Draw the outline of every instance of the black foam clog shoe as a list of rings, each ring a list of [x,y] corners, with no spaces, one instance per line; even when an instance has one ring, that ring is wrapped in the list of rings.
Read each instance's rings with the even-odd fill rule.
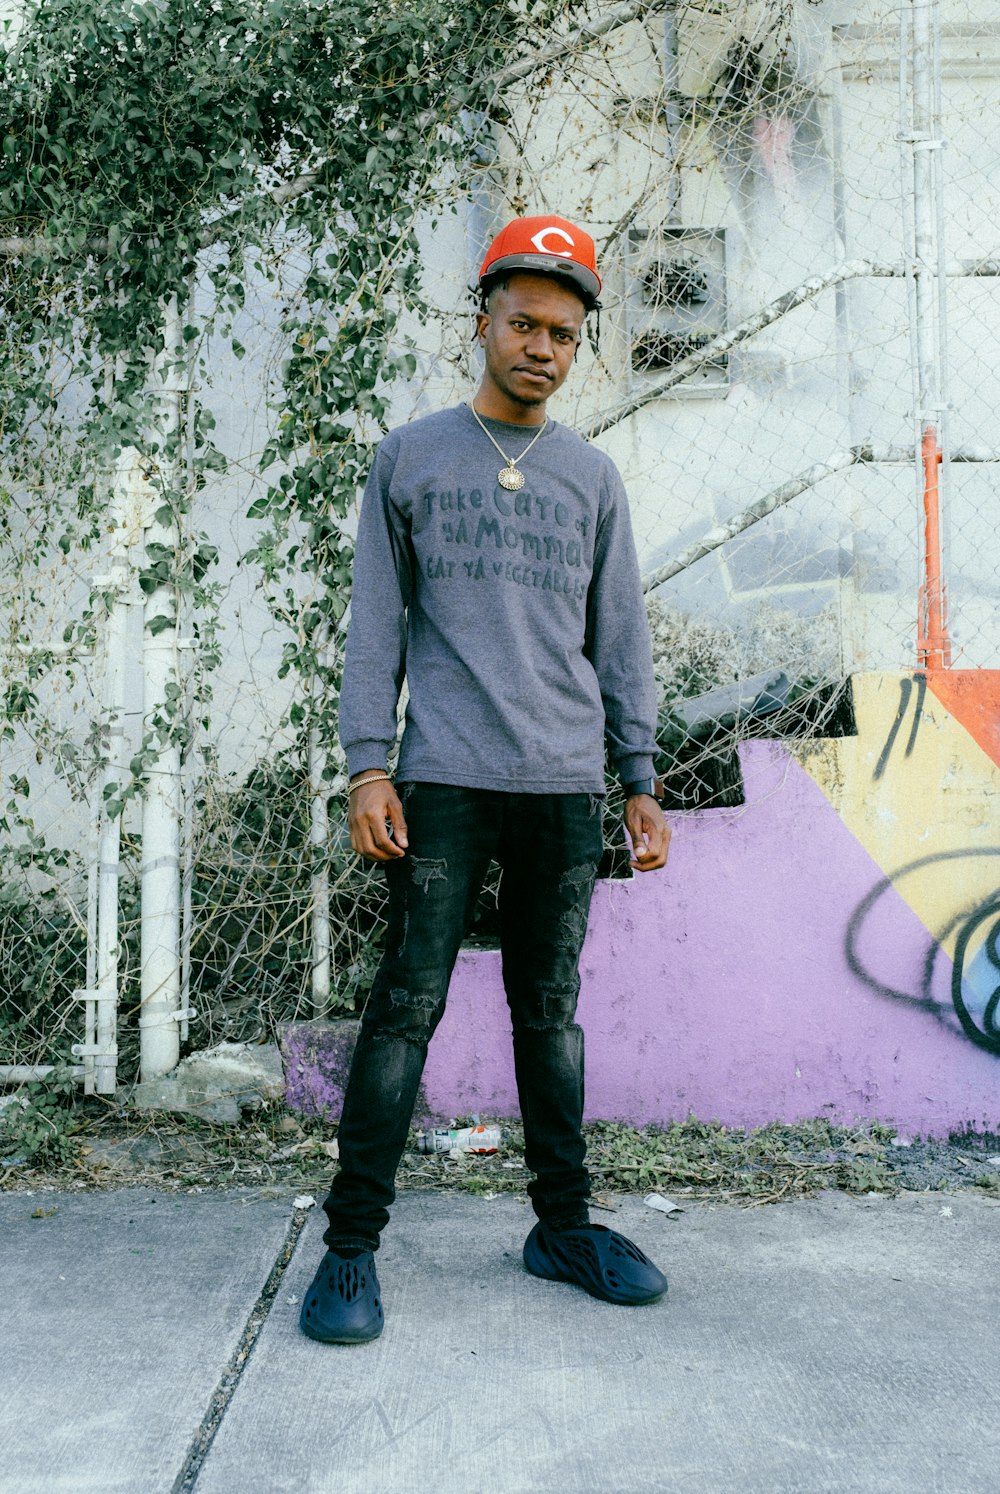
[[[656,1301],[668,1291],[667,1279],[634,1242],[602,1225],[592,1224],[578,1228],[554,1231],[538,1221],[523,1246],[523,1260],[528,1271],[539,1277],[576,1284],[598,1299],[618,1305],[642,1305]]]
[[[351,1260],[328,1249],[304,1298],[300,1315],[300,1328],[304,1334],[320,1342],[348,1344],[367,1342],[381,1335],[384,1323],[381,1295],[372,1252],[364,1252]]]

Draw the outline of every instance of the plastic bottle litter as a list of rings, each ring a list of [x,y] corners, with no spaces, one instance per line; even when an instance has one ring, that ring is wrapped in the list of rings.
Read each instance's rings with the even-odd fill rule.
[[[462,1128],[438,1128],[417,1133],[417,1149],[423,1153],[447,1153],[458,1150],[479,1154],[489,1154],[497,1151],[501,1143],[501,1131],[499,1126],[476,1125]]]

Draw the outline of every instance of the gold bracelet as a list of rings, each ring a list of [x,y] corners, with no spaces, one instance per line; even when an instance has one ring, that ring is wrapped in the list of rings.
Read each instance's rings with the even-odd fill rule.
[[[349,789],[349,796],[358,788],[367,784],[386,781],[391,783],[390,775],[386,772],[363,777],[350,784]]]

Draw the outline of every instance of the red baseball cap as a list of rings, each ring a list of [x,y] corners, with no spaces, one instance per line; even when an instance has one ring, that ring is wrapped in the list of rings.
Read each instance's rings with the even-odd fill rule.
[[[564,218],[553,214],[513,219],[496,236],[486,253],[479,276],[479,288],[486,291],[489,282],[503,275],[518,271],[551,275],[569,282],[589,309],[595,305],[601,289],[601,280],[597,273],[594,240],[585,231]]]

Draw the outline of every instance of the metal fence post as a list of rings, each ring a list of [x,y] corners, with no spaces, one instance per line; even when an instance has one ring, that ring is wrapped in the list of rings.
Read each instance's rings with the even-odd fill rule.
[[[160,482],[148,484],[144,525],[147,570],[158,570],[164,557],[168,560],[166,578],[146,593],[143,639],[144,729],[155,754],[146,768],[147,782],[142,805],[140,1052],[141,1079],[148,1082],[175,1068],[180,1052],[180,910],[181,755],[172,721],[182,702],[179,661],[178,598],[173,571],[180,545],[179,527],[164,490],[176,489],[184,396],[182,320],[176,296],[164,309],[164,352],[156,359],[158,459]]]
[[[90,862],[88,880],[86,987],[72,994],[84,1004],[84,1041],[72,1046],[73,1055],[82,1058],[85,1093],[114,1094],[117,1080],[117,1026],[119,999],[121,808],[109,809],[110,802],[127,777],[126,712],[126,662],[129,645],[130,610],[137,600],[131,552],[142,500],[139,454],[134,447],[124,447],[115,462],[110,488],[108,519],[112,537],[108,574],[94,578],[93,586],[102,588],[107,596],[103,646],[103,727],[107,739],[106,755],[92,794]],[[113,378],[110,371],[104,395],[109,404],[113,396]]]
[[[942,219],[940,153],[945,144],[940,135],[938,88],[940,65],[938,0],[912,0],[901,18],[901,138],[908,167],[904,188],[912,209],[905,214],[908,242],[906,248],[912,330],[916,470],[922,517],[921,575],[918,590],[917,660],[922,667],[947,668],[951,662],[942,526],[943,427],[946,405],[945,380],[943,247],[939,230]]]
[[[97,923],[97,1054],[95,1058],[95,1086],[97,1093],[114,1093],[116,1077],[116,1033],[119,986],[119,908],[121,811],[108,814],[103,790],[111,785],[121,785],[127,773],[125,727],[125,664],[128,645],[129,608],[134,598],[128,536],[137,496],[137,451],[126,447],[116,465],[112,498],[112,516],[115,538],[111,559],[111,603],[107,620],[105,706],[109,737],[107,761],[102,781]]]
[[[326,624],[319,624],[314,639],[317,657],[311,681],[312,715],[308,741],[309,800],[310,806],[309,848],[311,857],[312,997],[313,1015],[318,1018],[326,1016],[330,1007],[331,971],[330,893],[328,865],[329,839],[328,786],[325,780],[327,754],[321,734],[315,723],[325,687],[324,673],[319,664],[325,656],[328,639]]]

